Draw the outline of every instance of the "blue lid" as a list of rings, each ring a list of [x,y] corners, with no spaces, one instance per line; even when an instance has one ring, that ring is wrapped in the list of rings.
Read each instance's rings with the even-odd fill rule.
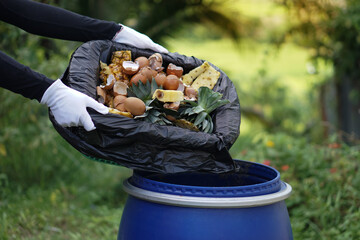
[[[186,196],[201,197],[239,197],[258,196],[278,192],[281,187],[280,174],[276,169],[262,164],[240,160],[234,160],[237,170],[236,172],[220,174],[195,172],[188,172],[172,174],[165,174],[135,171],[133,175],[129,180],[132,185],[147,190],[162,193]]]

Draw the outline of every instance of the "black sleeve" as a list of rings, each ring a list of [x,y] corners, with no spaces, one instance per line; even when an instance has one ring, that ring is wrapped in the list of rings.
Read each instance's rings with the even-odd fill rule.
[[[43,95],[46,90],[54,81],[45,76],[34,71],[30,69],[30,68],[19,63],[2,52],[0,50],[0,87],[7,89],[13,92],[18,93],[28,98],[32,99],[36,99],[40,102]]]
[[[121,29],[120,25],[113,22],[106,21],[95,19],[77,14],[64,9],[41,3],[36,2],[29,0],[0,0],[0,20],[4,21],[21,28],[27,32],[42,36],[60,39],[85,42],[91,40],[112,39],[115,34]]]
[[[87,42],[85,41],[104,39],[112,39],[115,34],[122,29],[120,25],[113,22],[99,20],[80,15],[60,8],[28,0],[0,0],[0,20],[4,21],[21,28],[26,31],[35,34],[43,36],[67,40]],[[7,89],[31,99],[36,99],[40,102],[41,98],[48,87],[52,84],[52,80],[43,75],[33,71],[29,68],[17,62],[5,54],[0,51],[0,87]]]

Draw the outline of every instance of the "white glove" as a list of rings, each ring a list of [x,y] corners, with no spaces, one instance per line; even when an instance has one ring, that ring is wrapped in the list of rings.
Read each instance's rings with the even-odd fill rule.
[[[168,50],[160,45],[155,43],[147,36],[141,33],[140,33],[133,29],[126,26],[122,25],[122,29],[114,36],[113,41],[130,45],[140,48],[147,49],[151,49],[157,52],[162,53],[168,53]]]
[[[64,127],[79,126],[83,126],[85,130],[90,131],[95,129],[94,123],[93,123],[89,114],[86,108],[88,107],[92,108],[100,113],[105,114],[109,112],[108,108],[90,97],[82,93],[70,88],[63,84],[59,78],[46,90],[41,100],[41,104],[46,104],[51,110],[56,120],[60,125]]]

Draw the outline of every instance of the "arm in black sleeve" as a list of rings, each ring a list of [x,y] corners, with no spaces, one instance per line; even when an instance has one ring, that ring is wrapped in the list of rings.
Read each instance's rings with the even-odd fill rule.
[[[121,26],[113,22],[99,20],[80,15],[60,8],[28,0],[0,0],[0,20],[7,22],[21,28],[26,31],[35,34],[43,36],[67,40],[80,41],[86,42],[86,41],[102,39],[112,39],[117,32],[121,30]],[[0,87],[2,87],[31,99],[36,99],[40,102],[43,95],[47,88],[52,84],[52,80],[43,75],[33,71],[29,68],[17,62],[0,51]]]
[[[87,42],[85,41],[105,39],[111,40],[117,32],[121,29],[120,25],[113,22],[106,21],[95,19],[77,14],[64,9],[41,3],[36,2],[29,0],[0,0],[0,20],[4,21],[21,28],[27,32],[42,36],[60,39]]]
[[[31,99],[36,99],[40,102],[43,95],[46,90],[54,81],[45,76],[30,69],[30,68],[19,63],[2,52],[0,50],[0,87],[7,89],[13,92],[18,93],[24,96]]]

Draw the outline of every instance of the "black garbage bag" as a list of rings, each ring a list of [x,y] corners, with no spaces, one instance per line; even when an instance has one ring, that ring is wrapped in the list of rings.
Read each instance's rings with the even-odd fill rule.
[[[145,121],[129,118],[115,114],[103,115],[89,108],[88,111],[97,129],[87,132],[81,127],[62,127],[56,122],[50,110],[49,116],[55,128],[61,136],[80,152],[91,159],[122,166],[137,170],[164,173],[195,172],[206,172],[221,173],[233,171],[237,168],[228,151],[239,135],[240,117],[240,105],[234,85],[224,72],[215,66],[212,66],[222,74],[213,90],[222,93],[224,98],[231,102],[213,111],[214,132],[210,134],[202,132],[197,132],[175,126],[169,126],[149,123]],[[131,50],[133,60],[140,56],[148,57],[155,52],[145,49],[140,49],[130,46],[109,41],[100,40],[87,42],[82,45],[73,53],[68,67],[62,78],[64,84],[91,97],[96,99],[96,86],[100,85],[99,73],[100,69],[100,61],[110,63],[112,52],[122,50]],[[189,57],[175,53],[162,54],[164,68],[170,63],[183,67],[185,74],[205,61],[193,57]]]

